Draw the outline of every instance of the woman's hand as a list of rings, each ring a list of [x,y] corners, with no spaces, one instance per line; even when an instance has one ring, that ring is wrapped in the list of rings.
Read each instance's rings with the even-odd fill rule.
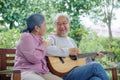
[[[47,41],[43,41],[42,44],[43,46],[47,47],[52,44],[53,44],[53,41],[51,40],[45,40]]]
[[[43,46],[47,47],[48,45],[49,44],[45,41],[43,41],[42,44]]]

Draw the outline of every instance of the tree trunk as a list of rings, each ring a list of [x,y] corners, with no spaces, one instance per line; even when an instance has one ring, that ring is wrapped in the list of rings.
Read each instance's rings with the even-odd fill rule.
[[[112,36],[111,23],[111,19],[108,19],[108,21],[107,26],[108,26],[109,38],[110,42],[112,42]]]

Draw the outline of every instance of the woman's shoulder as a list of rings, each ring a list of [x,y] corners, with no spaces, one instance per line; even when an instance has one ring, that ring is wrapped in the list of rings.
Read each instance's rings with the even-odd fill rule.
[[[28,38],[31,38],[32,36],[32,34],[27,32],[23,32],[25,33],[22,33],[21,38],[22,39],[26,38],[24,39]]]

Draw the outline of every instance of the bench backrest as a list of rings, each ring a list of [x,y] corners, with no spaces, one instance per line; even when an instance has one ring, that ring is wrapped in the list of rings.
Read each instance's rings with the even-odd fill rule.
[[[14,62],[15,55],[16,49],[6,49],[0,48],[0,70],[13,70]],[[5,74],[1,75],[0,76],[0,80],[10,80],[10,76],[12,75],[8,74],[7,75]]]

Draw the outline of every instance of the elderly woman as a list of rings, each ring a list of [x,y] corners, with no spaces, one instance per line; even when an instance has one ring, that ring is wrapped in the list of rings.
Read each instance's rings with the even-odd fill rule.
[[[28,17],[26,23],[27,21],[27,27],[23,32],[19,41],[17,45],[16,52],[15,62],[14,69],[17,70],[21,70],[21,76],[22,80],[62,80],[62,79],[56,76],[49,72],[49,70],[47,66],[46,59],[45,61],[46,50],[49,42],[43,41],[42,36],[44,36],[46,32],[46,24],[44,16],[38,13],[37,14],[33,14]]]
[[[54,20],[55,28],[56,31],[50,35],[49,34],[48,40],[52,41],[53,43],[47,47],[47,54],[50,56],[68,57],[70,55],[78,55],[79,51],[79,50],[76,45],[73,39],[68,36],[68,32],[70,27],[70,21],[68,15],[67,15],[63,13],[59,13],[59,15],[58,13]],[[109,79],[105,71],[101,65],[99,63],[95,62],[91,62],[83,66],[79,66],[74,68],[64,76],[63,77],[64,80],[109,80]],[[97,54],[100,56],[103,54],[101,53]]]

